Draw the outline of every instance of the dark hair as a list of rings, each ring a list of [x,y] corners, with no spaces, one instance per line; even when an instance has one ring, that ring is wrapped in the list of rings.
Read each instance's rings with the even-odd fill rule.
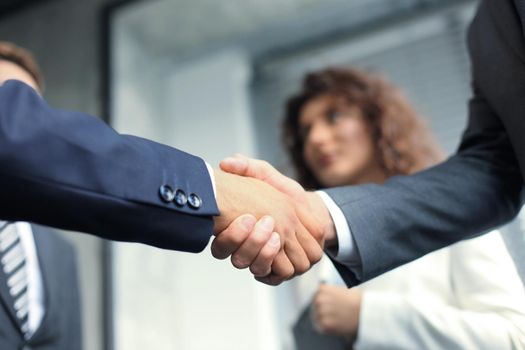
[[[387,176],[410,174],[436,163],[442,159],[441,152],[434,141],[425,125],[401,91],[387,80],[381,76],[356,69],[334,68],[329,68],[307,74],[303,81],[301,90],[287,100],[283,131],[283,139],[285,147],[290,156],[298,177],[298,181],[306,188],[313,189],[322,187],[308,167],[304,159],[303,152],[304,141],[300,135],[299,118],[303,107],[311,100],[320,96],[327,95],[341,97],[351,105],[356,106],[360,109],[366,122],[371,129],[373,138],[380,164],[383,168]]]
[[[9,61],[19,66],[29,73],[35,81],[40,91],[44,92],[44,80],[40,68],[37,63],[33,55],[27,50],[17,46],[12,43],[4,41],[0,41],[0,60],[4,60]]]

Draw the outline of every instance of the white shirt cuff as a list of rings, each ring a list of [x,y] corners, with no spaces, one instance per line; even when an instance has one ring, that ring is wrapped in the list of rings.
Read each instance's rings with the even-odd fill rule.
[[[334,223],[338,244],[337,251],[333,251],[327,250],[327,253],[340,263],[347,265],[354,265],[359,264],[360,259],[347,221],[342,211],[328,194],[323,191],[315,191],[320,196],[328,210]]]
[[[209,165],[206,161],[205,164],[207,168],[210,178],[212,185],[214,196],[216,200],[216,186],[214,177],[214,173],[213,169],[210,164]]]

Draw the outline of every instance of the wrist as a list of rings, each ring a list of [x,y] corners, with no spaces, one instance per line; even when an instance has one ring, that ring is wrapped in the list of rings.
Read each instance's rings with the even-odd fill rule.
[[[219,169],[214,169],[213,174],[215,185],[216,194],[215,192],[217,206],[219,210],[219,215],[214,217],[214,233],[222,232],[229,225],[228,215],[231,214],[232,210],[227,194],[228,192],[228,174]]]
[[[323,227],[323,235],[325,247],[337,245],[337,238],[335,226],[329,211],[324,202],[318,193],[314,192],[307,192],[307,196],[308,195],[313,207],[312,210],[318,215]]]

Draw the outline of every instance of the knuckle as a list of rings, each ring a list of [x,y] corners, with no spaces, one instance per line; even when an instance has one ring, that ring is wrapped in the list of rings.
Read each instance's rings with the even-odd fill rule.
[[[210,249],[212,255],[216,258],[217,258],[217,255],[220,255],[220,247],[218,246],[216,242],[217,240],[215,239],[212,243]]]
[[[232,265],[239,269],[243,269],[247,267],[246,263],[245,263],[244,259],[236,255],[233,255],[231,258]]]
[[[278,250],[268,249],[264,249],[260,251],[259,257],[262,261],[269,262],[271,263],[275,256],[278,252]]]
[[[292,268],[291,266],[284,269],[283,270],[279,275],[279,278],[283,280],[287,280],[294,276],[295,271],[293,267]]]
[[[233,233],[228,236],[230,244],[231,244],[237,247],[238,246],[240,246],[244,241],[245,237],[242,236],[238,234],[233,234]]]
[[[225,259],[224,253],[216,248],[216,247],[212,245],[211,249],[211,253],[214,258],[221,260]]]
[[[219,237],[214,240],[214,241],[218,248],[225,250],[229,247],[237,247],[241,245],[244,240],[242,236],[233,232],[229,231],[224,233]]]
[[[300,275],[301,274],[303,274],[309,270],[310,266],[311,265],[307,262],[302,262],[295,267],[295,272]]]
[[[253,236],[249,238],[250,243],[256,246],[262,246],[266,243],[268,239],[265,234],[265,232],[258,232],[258,234],[254,235]]]
[[[228,250],[224,247],[224,245],[220,243],[216,238],[212,243],[211,248],[211,252],[214,258],[222,260],[228,258],[229,254]]]
[[[314,264],[317,263],[322,259],[323,255],[323,251],[319,248],[317,249],[315,249],[311,256],[313,265]]]
[[[262,283],[272,286],[276,286],[280,284],[283,281],[274,274],[270,274],[270,275],[262,277],[256,277],[256,281],[257,280]]]
[[[254,269],[261,270],[266,270],[264,271],[271,269],[272,261],[271,257],[269,255],[268,257],[259,255],[256,260],[256,263],[255,263],[251,265]]]
[[[250,267],[250,271],[253,275],[258,276],[264,276],[268,275],[269,269],[270,268],[258,265],[251,265]]]
[[[318,241],[322,240],[324,237],[324,230],[321,228],[315,228],[310,230],[311,235]]]
[[[277,286],[281,284],[285,279],[281,278],[276,278],[272,280],[272,284],[273,286]]]
[[[261,279],[263,280],[258,280],[261,282],[267,285],[271,286],[275,286],[276,284],[270,279]]]

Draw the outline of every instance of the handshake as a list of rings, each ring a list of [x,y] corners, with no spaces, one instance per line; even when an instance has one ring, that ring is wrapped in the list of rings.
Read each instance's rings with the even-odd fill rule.
[[[310,267],[321,259],[324,245],[333,245],[336,240],[335,228],[329,212],[320,196],[313,192],[305,191],[299,183],[283,175],[266,162],[239,156],[224,159],[220,164],[221,170],[215,170],[216,194],[217,203],[221,216],[215,217],[214,228],[215,238],[211,247],[214,258],[223,259],[231,256],[231,263],[238,269],[248,268],[258,281],[271,285],[275,285],[308,271]]]

